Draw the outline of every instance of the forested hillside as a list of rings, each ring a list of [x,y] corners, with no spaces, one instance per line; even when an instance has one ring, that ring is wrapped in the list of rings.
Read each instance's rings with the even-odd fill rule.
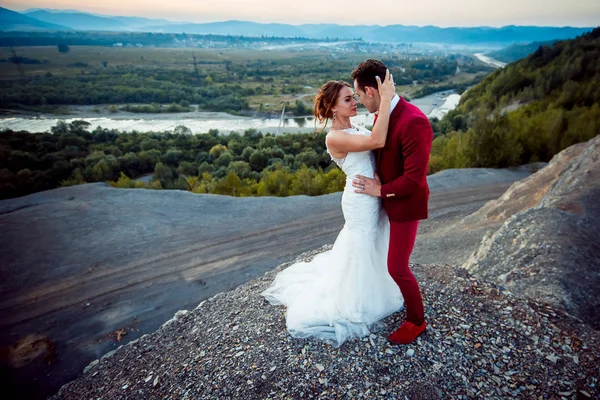
[[[541,46],[531,55],[491,74],[464,94],[457,109],[448,113],[444,119],[434,124],[437,137],[434,141],[430,166],[432,172],[448,168],[467,167],[504,167],[520,165],[538,161],[548,161],[554,155],[572,144],[588,140],[600,133],[600,27],[576,39],[558,42],[551,46]]]
[[[539,42],[535,42],[524,44],[514,44],[505,48],[485,54],[495,59],[506,63],[510,63],[526,57],[533,53],[541,46],[551,46],[557,41],[553,40],[554,41]]]

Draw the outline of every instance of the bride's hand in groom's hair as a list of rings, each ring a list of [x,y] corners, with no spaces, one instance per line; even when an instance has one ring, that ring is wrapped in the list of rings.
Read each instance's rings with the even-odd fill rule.
[[[390,73],[389,69],[386,69],[386,73],[383,83],[378,75],[376,78],[378,86],[378,90],[380,95],[382,99],[390,100],[394,97],[395,93],[395,87],[392,74]]]

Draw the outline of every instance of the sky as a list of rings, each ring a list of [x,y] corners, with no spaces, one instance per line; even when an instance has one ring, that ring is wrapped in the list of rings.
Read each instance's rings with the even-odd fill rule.
[[[600,25],[600,0],[400,0],[347,0],[343,1],[321,0],[117,0],[105,0],[97,2],[74,0],[0,0],[0,6],[17,11],[33,8],[74,9],[98,14],[160,18],[177,21],[206,22],[233,20],[242,20],[268,23],[272,22],[292,24],[315,23],[336,23],[342,25],[433,25],[442,27],[455,26],[490,26],[497,27],[509,25],[564,26],[594,27]]]

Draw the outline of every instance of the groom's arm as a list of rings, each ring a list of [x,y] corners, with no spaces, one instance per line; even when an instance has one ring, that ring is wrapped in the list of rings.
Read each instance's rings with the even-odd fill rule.
[[[417,117],[410,121],[398,139],[401,140],[401,145],[404,164],[404,168],[403,175],[381,186],[381,197],[384,198],[404,197],[412,195],[416,190],[422,187],[426,184],[426,179],[433,135],[432,129],[428,119],[421,117]]]

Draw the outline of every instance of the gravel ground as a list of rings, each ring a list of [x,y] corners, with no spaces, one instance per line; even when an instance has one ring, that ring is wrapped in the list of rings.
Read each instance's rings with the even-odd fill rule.
[[[194,308],[199,302],[258,277],[282,263],[291,261],[301,253],[334,241],[343,223],[340,207],[340,193],[315,197],[297,196],[285,198],[260,197],[239,199],[213,195],[197,195],[185,192],[116,189],[97,183],[54,190],[0,202],[0,245],[4,250],[0,270],[6,279],[0,281],[0,352],[19,343],[22,350],[33,333],[50,343],[51,365],[39,357],[25,367],[14,369],[0,379],[0,385],[17,394],[10,398],[20,398],[30,389],[26,397],[44,398],[56,392],[61,385],[79,376],[85,365],[108,351],[157,329],[178,310]],[[439,173],[429,177],[432,193],[429,219],[421,223],[412,262],[462,264],[478,246],[486,231],[464,230],[449,228],[463,217],[479,209],[485,201],[499,197],[513,181],[524,175],[523,171],[466,169]]]
[[[347,341],[339,350],[319,341],[294,339],[285,332],[284,308],[271,306],[259,295],[273,279],[276,272],[286,267],[288,263],[230,292],[217,295],[203,302],[194,310],[180,312],[156,332],[121,347],[89,365],[82,377],[64,386],[53,399],[96,399],[287,398],[406,398],[414,399],[463,398],[585,399],[600,397],[598,359],[600,334],[559,310],[521,297],[467,274],[465,270],[445,264],[414,265],[413,269],[421,283],[430,326],[417,342],[408,346],[392,346],[385,338],[404,318],[404,312],[394,314],[375,327],[369,337]],[[325,248],[304,254],[299,259],[306,260]]]

